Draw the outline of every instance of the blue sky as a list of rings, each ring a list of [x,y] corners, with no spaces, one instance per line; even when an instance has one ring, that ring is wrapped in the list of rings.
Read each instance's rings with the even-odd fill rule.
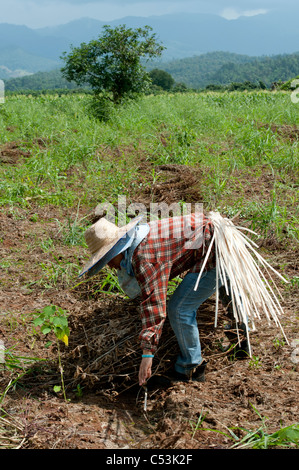
[[[252,16],[258,14],[265,14],[270,11],[277,10],[293,9],[299,16],[299,4],[298,0],[244,0],[150,0],[146,1],[142,0],[0,0],[0,23],[22,24],[34,28],[63,24],[76,19],[88,17],[104,21],[122,18],[126,16],[146,16],[159,15],[182,12],[195,13],[211,13],[221,15],[228,19],[235,19],[241,16]]]

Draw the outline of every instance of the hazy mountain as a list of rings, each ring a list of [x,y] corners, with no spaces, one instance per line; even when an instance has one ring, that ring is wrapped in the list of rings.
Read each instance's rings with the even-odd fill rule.
[[[31,54],[50,59],[57,60],[61,54],[61,50],[69,48],[69,40],[63,37],[49,36],[41,35],[36,31],[25,26],[13,25],[4,23],[0,25],[0,46],[2,50],[8,47],[13,47],[20,48]]]
[[[101,29],[106,23],[101,21],[89,18],[84,18],[61,25],[52,27],[47,27],[39,29],[35,29],[34,31],[43,37],[53,37],[62,39],[67,41],[68,44],[78,45],[83,42],[87,42],[92,39],[100,35]]]
[[[50,59],[32,54],[19,47],[15,46],[11,46],[1,49],[0,50],[0,77],[3,79],[11,77],[15,77],[27,75],[33,73],[40,71],[48,71],[55,68],[59,67],[59,61]],[[5,70],[7,75],[5,77]]]
[[[197,89],[201,89],[211,84],[224,85],[234,82],[242,82],[249,81],[257,84],[262,81],[266,86],[270,87],[273,82],[281,80],[286,81],[298,75],[299,71],[299,53],[295,54],[288,54],[269,57],[255,57],[224,52],[211,52],[203,55],[166,62],[160,62],[157,67],[170,73],[177,83],[183,83],[191,88]],[[69,89],[77,88],[74,83],[70,83],[63,79],[59,69],[46,72],[41,72],[28,76],[12,79],[6,81],[6,89],[12,91],[24,90]],[[149,70],[155,66],[148,66]]]
[[[197,54],[220,50],[255,56],[291,53],[299,49],[299,31],[297,17],[290,11],[286,10],[282,13],[275,12],[249,17],[241,17],[236,20],[228,20],[216,15],[202,14],[188,14],[186,13],[146,17],[127,17],[117,20],[111,21],[109,25],[125,24],[129,27],[139,27],[149,24],[168,49],[165,54],[166,59],[188,57]],[[44,37],[50,36],[59,39],[64,39],[69,43],[76,45],[96,37],[101,33],[101,29],[105,22],[87,18],[83,18],[61,26],[36,30],[34,31]]]
[[[292,12],[287,10],[282,13],[273,12],[252,17],[243,17],[230,21],[215,15],[185,14],[177,14],[147,17],[128,17],[110,22],[110,25],[125,24],[129,27],[141,27],[147,24],[151,26],[159,39],[167,48],[163,56],[163,61],[174,59],[184,58],[220,50],[242,55],[256,56],[292,53],[299,50],[299,31],[297,19]],[[76,46],[83,42],[87,42],[100,35],[104,22],[87,18],[83,18],[60,26],[37,29],[31,29],[27,27],[7,24],[0,24],[0,67],[6,67],[12,73],[20,69],[22,73],[31,73],[38,70],[50,70],[59,67],[59,58],[63,52],[70,50],[70,44]]]

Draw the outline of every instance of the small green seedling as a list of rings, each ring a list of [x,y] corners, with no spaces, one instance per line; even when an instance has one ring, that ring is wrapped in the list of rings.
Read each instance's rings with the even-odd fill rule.
[[[51,305],[44,308],[42,312],[33,322],[35,326],[40,326],[41,332],[46,335],[51,332],[53,332],[58,340],[63,341],[67,346],[68,344],[69,331],[68,324],[67,315],[65,311],[59,307]]]
[[[52,331],[56,337],[56,340],[58,352],[59,368],[61,376],[61,381],[63,393],[65,401],[67,401],[65,391],[63,375],[63,368],[61,362],[61,356],[60,352],[59,341],[63,341],[66,346],[68,346],[68,340],[70,332],[68,325],[67,315],[66,311],[59,307],[52,305],[44,308],[37,318],[35,318],[33,322],[35,326],[39,326],[41,328],[41,332],[46,335]],[[53,390],[57,393],[61,390],[61,386],[55,386]]]
[[[249,366],[253,368],[257,368],[261,367],[261,362],[259,357],[253,355],[250,361],[249,362]]]

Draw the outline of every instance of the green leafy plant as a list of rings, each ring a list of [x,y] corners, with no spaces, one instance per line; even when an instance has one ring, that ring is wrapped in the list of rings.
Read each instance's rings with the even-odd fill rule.
[[[20,380],[27,374],[31,374],[29,373],[33,370],[31,368],[27,368],[28,365],[34,362],[42,361],[45,360],[37,357],[33,357],[21,356],[14,352],[14,348],[5,349],[5,362],[0,364],[0,371],[4,369],[10,372],[11,378],[9,382],[1,392],[0,397],[0,406],[1,406],[8,392],[17,385]]]
[[[83,390],[84,386],[83,388],[80,384],[77,384],[77,386],[75,390],[74,390],[76,394],[76,397],[80,399],[81,398],[83,397]]]
[[[284,338],[280,339],[276,337],[272,340],[272,341],[275,348],[278,349],[284,346],[285,344],[285,340],[283,339]]]
[[[54,241],[49,236],[47,239],[43,240],[40,241],[40,245],[43,251],[46,253],[53,249],[54,247]]]
[[[53,255],[54,261],[48,260],[43,263],[39,263],[43,273],[42,277],[36,282],[41,286],[46,289],[55,287],[59,283],[65,286],[69,285],[73,276],[74,276],[74,272],[78,272],[78,266],[74,263],[65,263],[65,260],[61,260],[57,257]]]
[[[78,203],[77,213],[73,221],[69,216],[66,220],[64,224],[60,223],[60,221],[56,219],[59,228],[57,233],[62,234],[62,240],[64,244],[69,245],[80,245],[84,242],[83,238],[83,234],[85,230],[85,228],[79,225],[81,221],[78,216],[79,210],[79,205]]]
[[[265,424],[266,418],[261,416],[257,409],[251,404],[251,405],[254,410],[258,415],[262,421],[262,424],[257,430],[251,431],[246,430],[246,435],[242,439],[236,438],[238,442],[237,442],[231,447],[241,449],[241,448],[262,449],[267,449],[270,447],[283,447],[288,448],[295,447],[299,448],[299,423],[295,424],[280,429],[272,433],[269,433]]]
[[[243,449],[259,449],[280,448],[299,448],[299,423],[284,427],[274,432],[269,432],[266,425],[267,417],[263,417],[255,407],[250,403],[251,406],[262,422],[261,426],[254,430],[250,430],[240,427],[229,427],[225,426],[228,432],[224,432],[217,429],[203,428],[205,430],[212,431],[224,435],[235,442],[230,448]],[[201,419],[200,424],[202,423],[202,412],[199,419]]]
[[[61,377],[61,384],[65,401],[67,401],[66,396],[64,383],[63,370],[61,359],[61,355],[59,341],[62,341],[68,347],[68,340],[70,332],[69,330],[68,323],[67,315],[66,311],[59,307],[52,305],[44,308],[42,312],[33,320],[34,326],[39,326],[43,334],[46,335],[52,332],[56,338],[57,349],[58,353],[59,369]],[[53,390],[57,393],[61,390],[61,386],[55,386]]]
[[[66,312],[62,308],[52,305],[44,308],[37,318],[33,322],[35,326],[40,326],[42,334],[47,334],[53,332],[58,340],[62,340],[68,346],[68,340],[69,332],[67,316]]]
[[[253,355],[249,362],[249,367],[256,368],[262,367],[261,366],[261,362],[259,357]]]
[[[207,414],[203,415],[203,409],[202,409],[200,414],[196,423],[190,421],[190,425],[192,429],[192,438],[193,438],[196,432],[200,429],[201,429],[202,424]]]

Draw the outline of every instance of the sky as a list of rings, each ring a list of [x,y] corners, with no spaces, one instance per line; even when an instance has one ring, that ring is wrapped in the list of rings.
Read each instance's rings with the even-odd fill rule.
[[[38,28],[63,24],[83,17],[87,17],[104,21],[110,21],[128,16],[141,16],[145,17],[175,13],[210,13],[219,15],[229,20],[234,20],[241,16],[253,16],[259,14],[266,14],[270,11],[277,10],[294,9],[299,14],[298,0],[184,0],[69,0],[0,0],[0,23],[5,23],[25,25],[31,28]]]

